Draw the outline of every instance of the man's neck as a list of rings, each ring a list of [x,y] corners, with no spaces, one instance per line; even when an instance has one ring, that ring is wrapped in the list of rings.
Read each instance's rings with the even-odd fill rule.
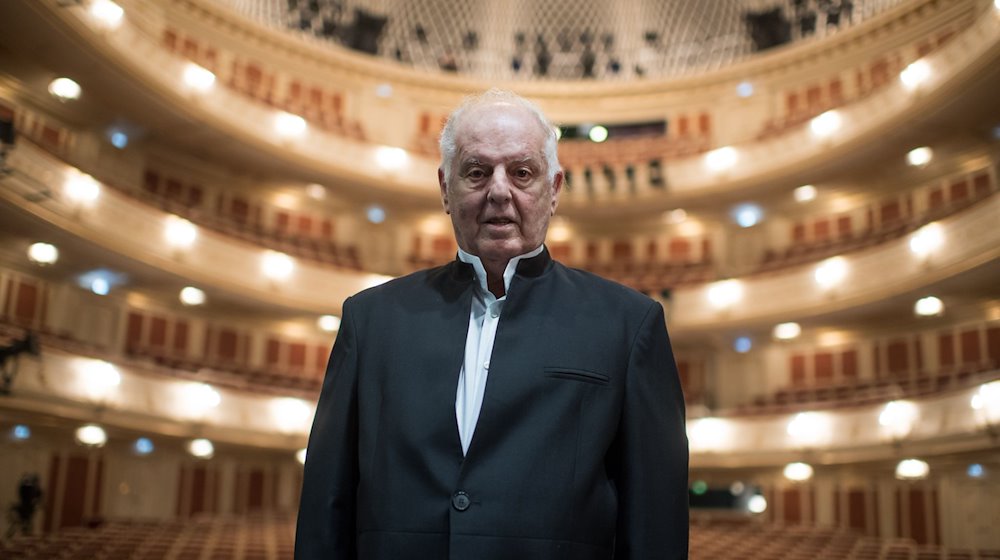
[[[510,259],[502,260],[486,260],[459,249],[459,259],[474,266],[481,289],[485,289],[498,299],[505,296],[508,285],[515,272],[514,268],[522,258],[529,258],[537,256],[545,249],[541,245],[537,249]]]
[[[486,261],[482,261],[487,277],[487,289],[498,299],[504,296],[506,291],[504,276],[509,260],[499,261]]]

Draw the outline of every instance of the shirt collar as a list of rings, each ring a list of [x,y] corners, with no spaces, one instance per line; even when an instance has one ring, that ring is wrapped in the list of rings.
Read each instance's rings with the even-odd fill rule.
[[[487,274],[481,260],[478,256],[470,254],[459,248],[458,251],[458,257],[460,261],[472,265],[482,293],[489,293],[487,282]],[[538,256],[545,250],[544,243],[534,250],[524,254],[511,258],[507,265],[503,274],[504,287],[505,293],[509,290],[511,281],[517,269],[518,263],[523,259],[529,259]]]

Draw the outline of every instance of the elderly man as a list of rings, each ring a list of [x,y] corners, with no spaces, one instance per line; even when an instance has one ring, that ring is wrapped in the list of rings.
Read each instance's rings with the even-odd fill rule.
[[[436,559],[501,560],[678,559],[687,557],[687,451],[683,400],[661,305],[635,291],[552,261],[543,243],[550,217],[555,213],[563,175],[558,163],[554,130],[536,106],[512,93],[493,90],[467,101],[452,114],[442,134],[439,180],[444,211],[450,214],[459,248],[458,258],[448,265],[412,274],[358,294],[345,302],[342,325],[330,360],[309,443],[297,531],[296,559]]]

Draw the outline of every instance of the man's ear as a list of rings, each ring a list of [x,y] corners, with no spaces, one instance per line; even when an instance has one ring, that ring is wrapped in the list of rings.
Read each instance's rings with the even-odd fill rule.
[[[550,214],[554,216],[558,203],[558,198],[561,190],[564,177],[564,173],[561,168],[554,176],[552,184],[552,197]]]
[[[448,197],[447,192],[447,186],[444,175],[443,169],[439,168],[438,171],[438,178],[441,195],[442,203],[444,210],[446,214],[450,214],[450,210]]]

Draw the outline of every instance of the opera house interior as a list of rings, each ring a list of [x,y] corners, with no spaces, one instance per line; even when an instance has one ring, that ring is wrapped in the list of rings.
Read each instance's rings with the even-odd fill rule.
[[[1000,0],[550,0],[5,0],[0,3],[0,536],[0,558],[290,559],[307,437],[345,298],[395,277],[452,261],[458,248],[437,187],[438,137],[445,117],[466,95],[497,86],[537,102],[557,127],[565,184],[545,244],[555,260],[625,284],[663,303],[685,397],[690,451],[691,557],[697,559],[825,559],[957,560],[1000,559],[1000,93]]]

